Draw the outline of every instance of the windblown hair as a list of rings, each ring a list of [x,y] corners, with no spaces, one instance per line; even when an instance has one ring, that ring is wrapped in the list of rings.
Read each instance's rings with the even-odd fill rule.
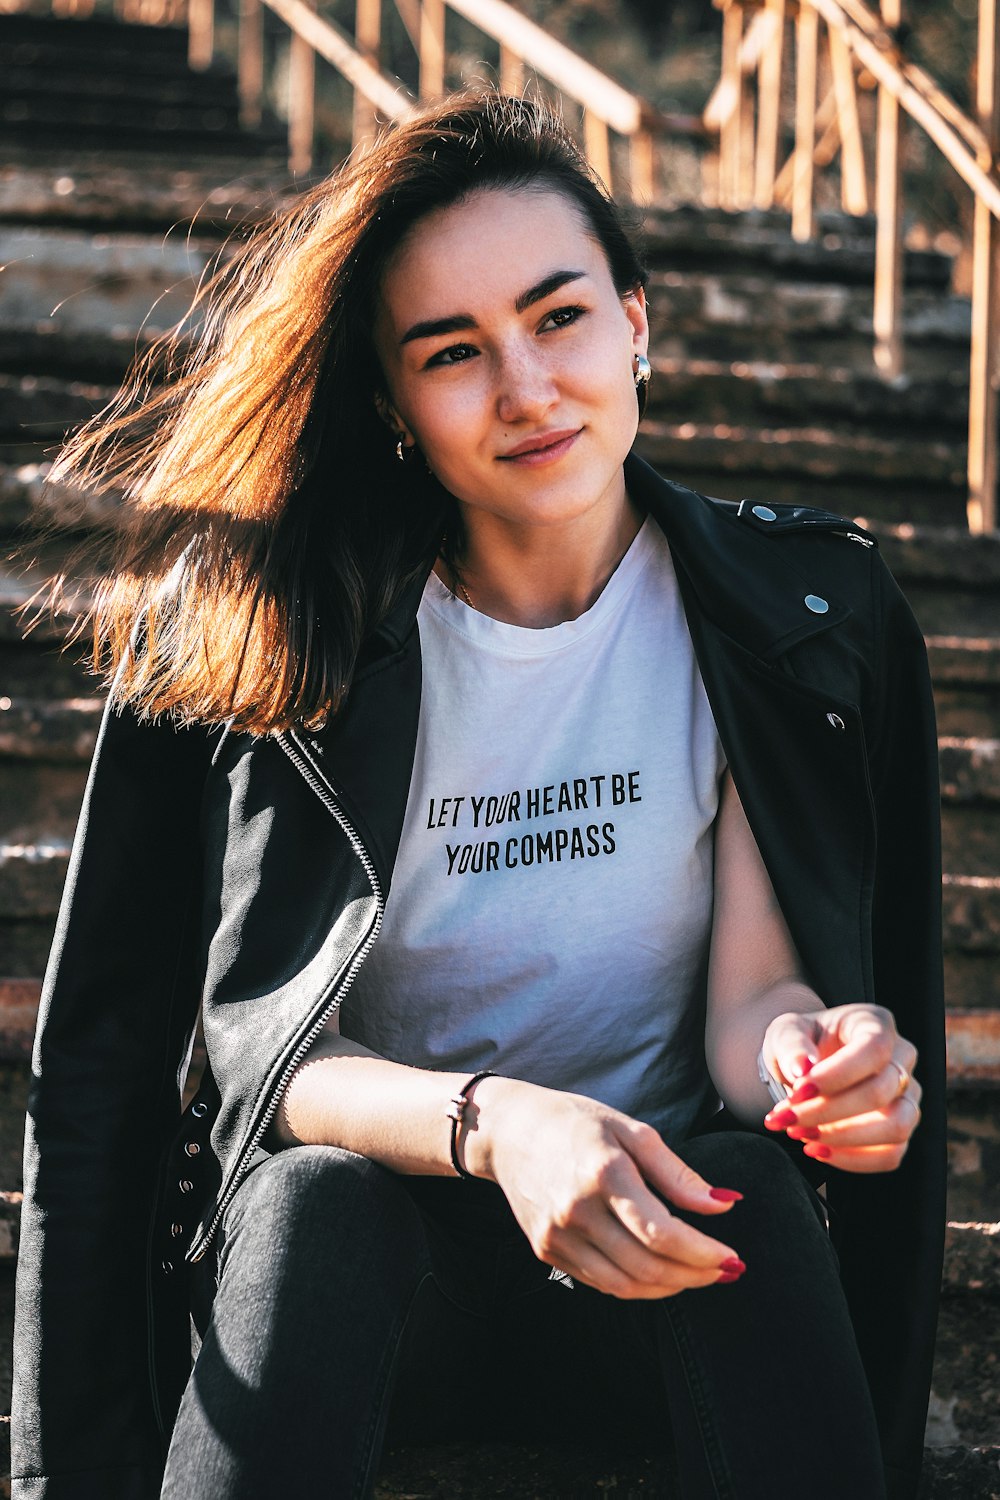
[[[458,536],[453,500],[420,463],[400,465],[374,399],[385,385],[372,338],[380,283],[390,257],[420,218],[481,188],[548,186],[570,197],[604,249],[616,288],[624,295],[646,280],[615,205],[558,119],[542,104],[488,90],[455,95],[385,131],[363,155],[298,199],[292,209],[263,228],[199,292],[187,319],[135,368],[114,403],[72,438],[56,462],[53,479],[126,496],[116,515],[113,558],[86,622],[93,635],[93,666],[140,715],[170,714],[184,721],[226,722],[255,733],[320,722],[342,704],[364,640],[418,574],[426,573],[444,535]],[[154,385],[153,368],[167,371],[166,383]]]

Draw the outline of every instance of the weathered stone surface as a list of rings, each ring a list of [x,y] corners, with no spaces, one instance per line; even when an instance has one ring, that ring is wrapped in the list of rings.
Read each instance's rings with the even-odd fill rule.
[[[24,760],[87,763],[92,755],[103,709],[103,700],[99,697],[53,701],[45,699],[15,700],[0,696],[0,756]]]
[[[949,1223],[946,1232],[946,1248],[943,1290],[952,1293],[966,1293],[987,1290],[1000,1296],[1000,1223],[975,1222]],[[1000,1140],[1000,1125],[996,1136]]]
[[[927,527],[904,524],[877,526],[880,547],[889,568],[904,587],[912,582],[936,583],[950,589],[962,586],[971,589],[1000,589],[1000,533],[972,534],[963,528]]]
[[[943,883],[945,942],[947,946],[1000,953],[1000,876],[967,876],[959,874],[946,874]]]
[[[946,737],[939,740],[939,755],[942,795],[952,801],[1000,801],[1000,739],[965,739]]]
[[[199,170],[178,169],[162,161],[132,163],[120,156],[88,160],[77,153],[36,166],[19,161],[0,164],[0,221],[100,225],[165,229],[195,222],[203,232],[229,235],[240,225],[260,221],[293,201],[301,187],[277,164],[266,165],[221,157]]]
[[[63,842],[39,843],[18,845],[0,844],[0,914],[7,918],[29,918],[52,917],[57,913],[69,855],[69,845]]]
[[[31,527],[49,525],[69,530],[84,529],[99,525],[108,519],[119,503],[117,497],[109,494],[99,495],[49,480],[51,464],[47,462],[21,464],[0,464],[0,528],[14,529],[26,524]]]
[[[993,638],[931,635],[926,640],[932,676],[936,682],[971,684],[986,687],[1000,686],[1000,639]]]
[[[910,436],[917,423],[922,432],[953,430],[963,438],[967,421],[967,371],[959,369],[923,375],[908,375],[887,382],[874,371],[820,364],[790,365],[779,362],[694,358],[670,358],[655,354],[647,407],[650,417],[681,418],[703,422],[739,422],[754,418],[764,426],[786,421],[795,425],[815,426],[825,422],[877,430],[881,435]]]
[[[739,213],[678,203],[667,208],[652,207],[643,211],[643,228],[646,244],[646,261],[651,270],[672,270],[690,266],[701,269],[731,267],[742,270],[761,267],[780,274],[783,279],[854,281],[871,285],[874,279],[875,255],[874,240],[875,220],[872,216],[822,215],[816,239],[804,243],[791,239],[791,217],[782,211],[753,209]],[[929,285],[943,289],[950,287],[952,268],[950,257],[933,251],[907,249],[904,256],[904,275],[907,286]]]
[[[636,448],[657,468],[667,474],[705,469],[714,472],[725,471],[737,476],[749,471],[758,475],[793,474],[812,481],[855,476],[866,487],[869,499],[876,499],[880,480],[907,481],[914,490],[964,485],[964,461],[959,444],[930,439],[915,439],[906,445],[868,433],[842,434],[820,427],[760,427],[727,423],[704,424],[696,421],[658,422],[650,420],[641,427]]]
[[[113,388],[77,381],[64,381],[52,377],[29,375],[13,376],[0,374],[0,439],[6,439],[26,433],[34,440],[50,439],[59,440],[73,427],[87,421],[110,402],[116,392]]]
[[[943,868],[949,872],[980,876],[991,876],[1000,871],[1000,805],[996,802],[951,802],[946,797],[942,804],[942,852]]]
[[[992,1008],[1000,1005],[1000,959],[990,952],[974,953],[952,950],[944,955],[945,988],[946,1004],[956,1009]]]

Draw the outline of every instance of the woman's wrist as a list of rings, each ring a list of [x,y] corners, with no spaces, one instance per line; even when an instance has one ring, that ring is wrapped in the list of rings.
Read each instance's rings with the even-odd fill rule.
[[[457,1135],[456,1147],[461,1164],[471,1176],[495,1182],[494,1154],[498,1139],[505,1127],[511,1105],[524,1096],[525,1090],[536,1087],[518,1080],[492,1075],[479,1080],[467,1095],[467,1103]]]

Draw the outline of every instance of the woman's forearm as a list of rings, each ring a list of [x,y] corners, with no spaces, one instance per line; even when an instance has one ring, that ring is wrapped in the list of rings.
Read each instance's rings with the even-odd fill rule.
[[[768,1026],[778,1016],[792,1012],[800,1014],[826,1009],[813,988],[796,979],[785,979],[727,1009],[724,1024],[708,1025],[706,1032],[706,1056],[710,1075],[725,1105],[742,1122],[758,1128],[773,1102],[765,1085],[759,1081],[757,1059]]]
[[[348,1149],[405,1174],[454,1175],[450,1146],[452,1122],[447,1114],[448,1104],[468,1080],[470,1074],[432,1071],[393,1062],[341,1035],[325,1033],[293,1076],[274,1120],[267,1143],[274,1149],[303,1144],[328,1144]],[[458,1138],[459,1159],[474,1175],[490,1175],[483,1133],[479,1131],[479,1107],[476,1100],[478,1085],[466,1106]],[[489,1087],[524,1088],[512,1080],[489,1079]]]

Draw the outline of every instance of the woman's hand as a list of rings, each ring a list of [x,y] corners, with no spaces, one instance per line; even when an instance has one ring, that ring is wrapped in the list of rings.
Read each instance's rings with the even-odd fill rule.
[[[464,1134],[465,1165],[476,1174],[498,1182],[538,1259],[599,1290],[626,1299],[653,1299],[738,1278],[744,1265],[730,1245],[706,1235],[671,1214],[661,1197],[699,1214],[723,1214],[741,1194],[722,1188],[720,1198],[711,1197],[712,1186],[667,1148],[655,1129],[590,1099],[508,1079],[488,1078],[475,1087],[475,1127]]]
[[[897,1033],[893,1014],[879,1005],[851,1004],[807,1013],[786,1013],[774,1018],[765,1032],[764,1054],[771,1071],[795,1087],[787,1102],[772,1109],[763,1122],[771,1130],[785,1129],[789,1138],[804,1142],[804,1153],[845,1171],[861,1173],[889,1172],[898,1168],[921,1117],[922,1086],[912,1077],[902,1094],[903,1072],[910,1076],[917,1059],[916,1048]]]

